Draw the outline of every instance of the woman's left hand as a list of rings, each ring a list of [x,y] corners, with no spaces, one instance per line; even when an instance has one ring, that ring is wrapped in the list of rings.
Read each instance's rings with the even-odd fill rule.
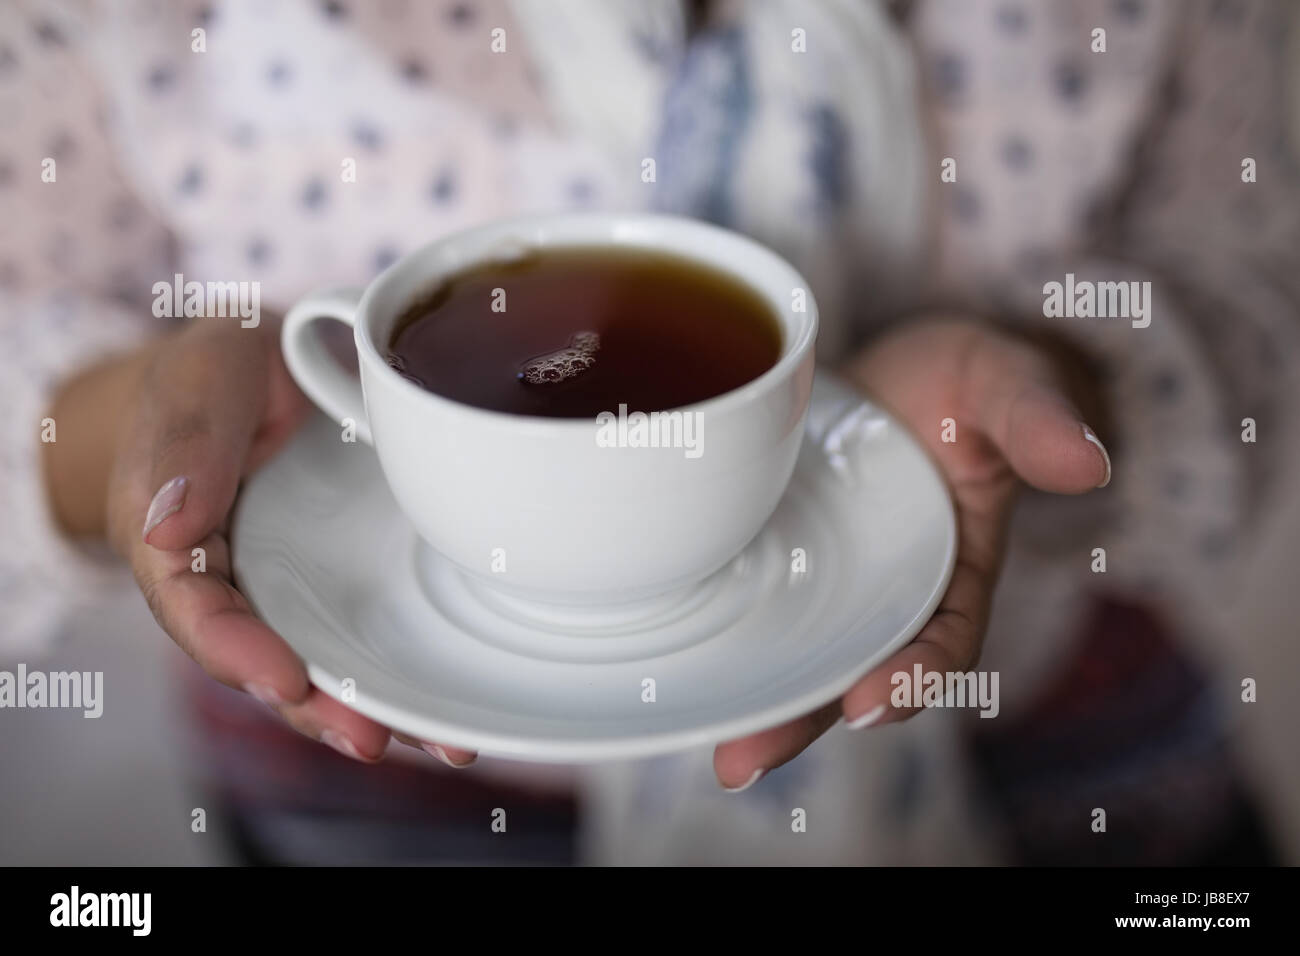
[[[1078,495],[1109,483],[1110,459],[1067,391],[1067,377],[1048,352],[1024,340],[976,322],[938,320],[907,324],[854,358],[844,370],[854,383],[908,426],[930,453],[945,477],[954,501],[958,528],[958,552],[951,582],[934,615],[910,643],[855,684],[841,699],[787,724],[717,746],[714,769],[723,786],[733,791],[749,786],[765,772],[791,760],[842,717],[852,729],[909,719],[919,708],[890,706],[891,676],[919,664],[923,672],[965,672],[978,661],[1001,561],[1012,504],[1022,483],[1047,492]],[[944,418],[956,422],[956,441],[941,440]]]

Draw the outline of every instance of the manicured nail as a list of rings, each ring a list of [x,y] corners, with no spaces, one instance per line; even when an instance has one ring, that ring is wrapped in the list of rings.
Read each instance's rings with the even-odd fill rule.
[[[761,768],[754,771],[748,780],[739,786],[735,787],[724,787],[725,792],[730,793],[740,793],[750,788],[764,775],[765,771]]]
[[[881,704],[854,719],[846,722],[846,727],[851,730],[862,729],[876,723],[884,714],[886,710],[886,705]]]
[[[271,686],[254,682],[244,683],[243,688],[248,694],[269,707],[274,708],[281,704],[282,700],[276,691]]]
[[[1110,457],[1105,447],[1090,427],[1089,428],[1086,424],[1082,426],[1085,439],[1095,445],[1100,451],[1104,461],[1105,467],[1105,475],[1103,479],[1096,487],[1103,488],[1107,486],[1111,479],[1112,471]]]
[[[355,760],[363,759],[350,739],[346,736],[332,729],[326,729],[321,734],[320,741],[343,755]]]
[[[449,757],[441,745],[433,743],[422,743],[422,748],[428,753],[448,766],[454,769],[463,769],[468,767],[475,763],[477,756],[473,757],[465,763],[454,763]]]
[[[160,524],[183,507],[188,489],[188,477],[178,476],[164,483],[155,494],[149,506],[141,538],[147,542],[150,533]]]

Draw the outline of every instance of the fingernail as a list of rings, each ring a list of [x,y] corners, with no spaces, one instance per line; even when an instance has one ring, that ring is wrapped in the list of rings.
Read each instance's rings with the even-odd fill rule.
[[[1105,467],[1105,475],[1103,479],[1096,487],[1103,488],[1107,486],[1111,479],[1112,471],[1110,457],[1105,447],[1090,427],[1085,424],[1082,426],[1085,439],[1095,445],[1100,451],[1104,461]]]
[[[363,759],[350,739],[346,736],[332,729],[326,729],[321,733],[320,741],[343,755],[355,760]]]
[[[854,719],[846,722],[846,727],[851,730],[862,729],[876,723],[886,711],[886,705],[881,704]]]
[[[178,476],[164,483],[155,494],[149,506],[141,538],[146,541],[153,530],[166,519],[180,510],[183,506],[188,489],[188,477]]]
[[[268,685],[252,682],[243,684],[243,688],[248,694],[269,707],[274,708],[281,704],[282,700],[276,691]]]
[[[740,793],[750,788],[764,775],[765,771],[761,768],[754,771],[750,778],[744,783],[736,787],[724,787],[725,792],[730,793]]]
[[[477,757],[473,757],[467,762],[458,764],[453,762],[449,757],[441,745],[426,742],[421,745],[423,750],[453,769],[463,769],[468,767],[475,763]]]

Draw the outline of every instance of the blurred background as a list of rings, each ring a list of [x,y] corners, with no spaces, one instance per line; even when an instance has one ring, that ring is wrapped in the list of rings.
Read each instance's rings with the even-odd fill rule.
[[[1300,862],[1300,634],[1300,503],[1292,493],[1300,466],[1296,153],[1300,150],[1300,4],[1259,0],[1059,0],[634,3],[415,0],[162,3],[18,2],[0,9],[0,340],[12,360],[3,385],[13,427],[0,471],[6,507],[0,562],[0,669],[104,671],[105,716],[89,721],[73,710],[0,710],[0,864],[103,865],[293,862],[584,862],[1177,863],[1229,861],[1238,842],[1247,862]],[[1031,496],[1021,514],[983,666],[1002,671],[1007,732],[989,737],[950,713],[932,713],[864,740],[837,729],[742,800],[718,793],[707,753],[582,772],[488,761],[459,773],[409,755],[379,776],[282,731],[261,707],[214,685],[156,626],[125,568],[101,561],[88,571],[52,547],[30,436],[53,389],[88,362],[156,336],[150,288],[174,273],[262,282],[264,308],[278,312],[313,287],[363,282],[420,242],[479,221],[532,210],[634,207],[698,216],[758,236],[808,274],[829,321],[819,350],[833,362],[904,316],[935,308],[1035,317],[1044,277],[1154,277],[1158,311],[1151,338],[1105,333],[1080,345],[1098,354],[1116,402],[1117,487],[1104,512],[1056,511]],[[1096,804],[1090,784],[1074,799],[1041,749],[1078,747],[1078,772],[1118,806],[1131,796],[1135,819],[1180,818],[1221,798],[1230,808],[1111,855],[1058,839],[1061,821]],[[1129,529],[1119,555],[1139,556],[1144,573],[1118,579],[1105,610],[1087,615],[1056,566],[1108,527]],[[1083,664],[1110,637],[1187,667],[1186,689],[1108,691]],[[503,851],[466,834],[507,793],[538,834]],[[819,806],[833,825],[796,847],[764,823],[764,803]],[[1055,737],[1042,695],[1090,701],[1093,724]],[[1187,477],[1214,473],[1232,495],[1183,495]],[[1228,566],[1200,567],[1203,558],[1231,515]],[[1197,734],[1206,701],[1216,744],[1197,750],[1169,740]],[[1238,156],[1259,156],[1257,193],[1240,193]],[[1259,416],[1261,446],[1237,445],[1238,419]],[[942,157],[958,157],[959,181],[945,191],[938,174]],[[1169,617],[1147,617],[1128,596],[1156,596]],[[641,158],[657,157],[660,183],[647,199]],[[1245,677],[1258,681],[1257,702],[1239,701]],[[191,829],[194,808],[207,810],[206,832]],[[59,167],[57,183],[40,179],[47,158]],[[1205,430],[1211,415],[1228,423],[1217,439]],[[498,27],[510,40],[499,56],[490,47]],[[346,159],[357,161],[357,180],[339,180]],[[1079,643],[1088,620],[1102,643]],[[803,30],[807,59],[789,57]],[[1104,26],[1110,49],[1090,48]]]

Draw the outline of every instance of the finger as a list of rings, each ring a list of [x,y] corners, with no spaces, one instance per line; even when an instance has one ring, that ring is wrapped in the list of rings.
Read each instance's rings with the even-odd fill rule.
[[[306,698],[311,687],[302,662],[283,640],[253,614],[245,599],[229,582],[229,551],[224,539],[214,533],[201,541],[206,569],[197,572],[190,551],[162,552],[138,541],[132,555],[133,571],[152,613],[169,636],[211,676],[230,687],[246,691],[269,705],[298,702]]]
[[[316,688],[312,688],[306,698],[301,703],[281,705],[275,708],[291,727],[312,739],[320,741],[345,756],[363,763],[375,763],[383,759],[391,735],[387,728],[365,717]]]
[[[422,740],[394,730],[392,734],[393,738],[406,745],[425,752],[451,767],[455,769],[462,769],[471,765],[477,760],[478,754],[474,751],[457,748],[444,744]]]
[[[280,449],[310,415],[314,407],[294,381],[287,368],[275,336],[267,360],[269,366],[266,393],[266,408],[261,425],[253,435],[244,466],[244,474],[255,471]],[[271,322],[272,328],[279,329],[280,322]]]
[[[310,687],[304,666],[289,647],[251,613],[246,601],[231,585],[228,546],[216,529],[224,524],[237,486],[241,461],[262,409],[258,375],[265,376],[265,343],[230,331],[218,347],[207,347],[213,334],[201,330],[163,352],[142,382],[137,410],[112,479],[110,515],[113,539],[129,563],[156,619],[166,632],[215,679],[272,703],[303,701]],[[157,475],[185,471],[183,481],[160,480]],[[192,548],[203,547],[203,563],[196,563]],[[144,527],[154,524],[146,542]]]
[[[1044,491],[1067,494],[1082,493],[1108,484],[1111,470],[1108,453],[1096,435],[1082,420],[1079,412],[1053,378],[1049,365],[1021,344],[989,336],[974,355],[964,402],[973,412],[979,430],[993,442],[1017,474],[1030,485]]]
[[[963,672],[974,666],[978,658],[990,611],[998,551],[998,543],[985,541],[982,546],[960,551],[948,588],[937,610],[913,641],[860,680],[842,698],[843,713],[848,727],[855,729],[902,720],[915,714],[919,709],[908,704],[896,707],[890,697],[895,687],[894,674],[904,673],[911,678],[918,663],[923,673]],[[973,529],[970,537],[979,538]]]
[[[714,760],[715,773],[721,785],[730,792],[740,792],[752,786],[764,774],[796,757],[840,718],[840,704],[836,702],[786,724],[743,738],[721,744],[715,749]]]
[[[145,464],[134,472],[132,503],[148,502],[138,516],[141,539],[161,550],[185,549],[223,525],[232,505],[253,439],[266,412],[267,356],[259,343],[229,333],[221,348],[203,348],[203,342],[168,353],[145,387],[153,408],[140,427],[134,443]]]

